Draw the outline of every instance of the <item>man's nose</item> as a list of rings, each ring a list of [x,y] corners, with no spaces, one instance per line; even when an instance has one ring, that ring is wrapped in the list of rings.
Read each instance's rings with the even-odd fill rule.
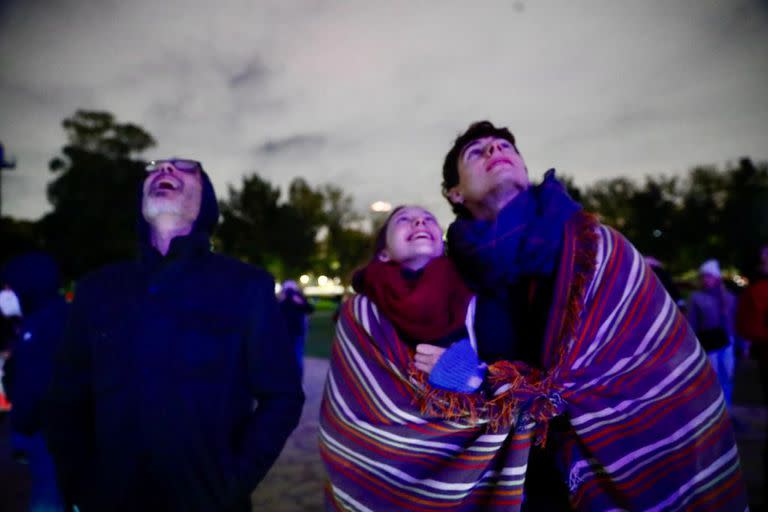
[[[493,155],[496,151],[497,152],[501,150],[501,141],[495,140],[490,142],[489,142],[486,147],[486,151],[488,155],[489,156]]]
[[[175,172],[175,169],[173,165],[169,162],[162,162],[158,168],[158,171],[166,173],[171,173]]]

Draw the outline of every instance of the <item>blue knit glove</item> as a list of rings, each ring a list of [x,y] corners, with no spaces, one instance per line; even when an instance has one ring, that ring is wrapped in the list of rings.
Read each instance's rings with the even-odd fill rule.
[[[473,348],[469,339],[465,338],[453,344],[440,357],[429,375],[429,383],[433,386],[447,390],[464,393],[471,393],[477,390],[482,384],[486,369],[485,364],[481,367],[477,352]]]

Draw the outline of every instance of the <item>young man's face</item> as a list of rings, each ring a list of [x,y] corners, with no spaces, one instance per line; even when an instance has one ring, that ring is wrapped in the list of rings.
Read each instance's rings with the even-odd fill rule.
[[[471,212],[473,204],[482,204],[490,194],[501,193],[511,199],[530,185],[525,164],[523,159],[511,142],[505,139],[489,136],[472,141],[463,148],[458,158],[458,184],[448,191],[448,197],[452,202],[464,204]]]
[[[181,171],[174,166],[173,161],[167,161],[158,165],[157,169],[149,173],[144,182],[143,187],[142,213],[145,219],[151,223],[158,220],[162,216],[173,216],[183,224],[192,225],[197,218],[200,210],[202,191],[202,177],[199,169],[192,171]]]
[[[386,234],[386,247],[379,255],[379,259],[383,261],[398,261],[401,265],[414,270],[418,270],[427,264],[431,259],[441,256],[444,252],[442,236],[442,230],[434,216],[430,212],[418,207],[406,207],[397,211],[388,222]]]

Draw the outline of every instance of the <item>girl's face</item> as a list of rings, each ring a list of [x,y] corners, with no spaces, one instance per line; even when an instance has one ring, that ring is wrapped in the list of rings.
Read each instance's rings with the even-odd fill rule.
[[[382,261],[395,261],[408,268],[415,270],[422,269],[430,260],[443,255],[443,247],[442,230],[434,216],[423,208],[410,206],[399,209],[389,220],[386,233],[386,248],[380,252],[378,257]]]

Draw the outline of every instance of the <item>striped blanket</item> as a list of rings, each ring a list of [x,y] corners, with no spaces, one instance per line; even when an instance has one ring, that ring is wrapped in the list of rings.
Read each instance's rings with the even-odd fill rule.
[[[320,446],[329,475],[326,497],[328,510],[390,511],[520,510],[527,458],[532,443],[545,441],[548,419],[564,413],[573,428],[555,440],[573,508],[584,511],[689,510],[746,511],[747,501],[732,429],[717,379],[688,325],[639,254],[624,238],[581,212],[566,224],[563,253],[559,265],[552,310],[545,335],[545,370],[537,371],[517,362],[500,362],[489,368],[496,395],[482,402],[479,395],[465,397],[470,404],[462,414],[433,402],[446,398],[431,391],[422,379],[413,378],[412,353],[367,297],[355,296],[342,307],[321,412]]]

